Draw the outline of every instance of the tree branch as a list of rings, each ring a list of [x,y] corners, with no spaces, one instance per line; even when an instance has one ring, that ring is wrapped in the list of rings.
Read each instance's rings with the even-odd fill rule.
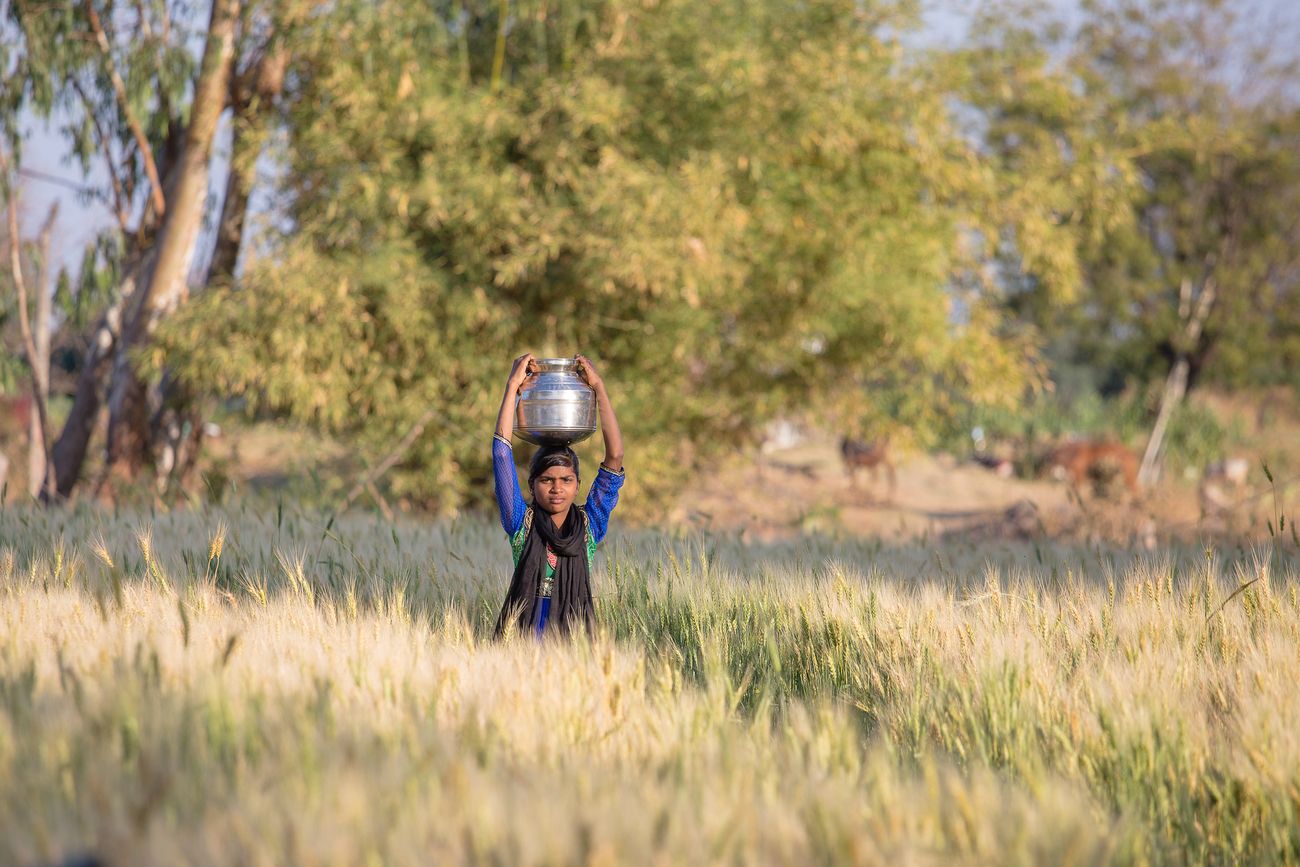
[[[139,121],[130,107],[125,85],[113,59],[112,49],[92,0],[85,0],[85,9],[97,43],[104,57],[108,72],[121,109],[142,156],[151,186],[151,197],[156,211],[159,216],[165,213],[165,203],[162,186],[150,143]]]
[[[491,75],[491,90],[494,94],[501,92],[506,50],[506,33],[509,7],[508,0],[500,0],[497,31]]]
[[[50,450],[48,417],[45,397],[42,391],[37,364],[37,353],[29,318],[26,282],[24,278],[21,261],[21,239],[17,215],[17,188],[15,184],[10,190],[7,200],[7,213],[9,236],[10,266],[18,297],[19,322],[22,338],[27,356],[32,392],[38,415],[42,445],[45,456],[45,475],[43,486],[47,492],[54,478],[54,469]],[[0,175],[9,176],[9,162],[4,152],[0,150]]]
[[[35,274],[36,313],[33,325],[33,338],[35,353],[33,365],[41,401],[45,404],[48,413],[50,387],[50,328],[52,297],[50,248],[52,235],[59,211],[59,199],[51,203],[46,219],[39,232],[36,248],[38,252],[37,267]],[[39,412],[29,427],[29,492],[33,498],[41,499],[43,491],[49,491],[48,483],[53,467],[50,452],[50,433],[48,425],[41,423]]]
[[[344,510],[362,493],[370,490],[378,503],[382,503],[382,498],[379,498],[374,490],[374,482],[396,463],[434,418],[436,414],[436,408],[430,408],[416,422],[382,461],[368,472],[346,495],[340,511]]]
[[[150,41],[155,37],[149,22],[147,11],[145,8],[143,0],[133,0],[133,4],[135,8],[137,16],[137,30],[142,36],[144,40]]]
[[[74,76],[70,83],[82,100],[85,110],[92,123],[97,140],[101,146],[111,184],[114,201],[114,212],[119,227],[124,234],[128,234],[128,212],[125,205],[126,196],[116,169],[109,141],[105,134],[92,102],[79,81]]]

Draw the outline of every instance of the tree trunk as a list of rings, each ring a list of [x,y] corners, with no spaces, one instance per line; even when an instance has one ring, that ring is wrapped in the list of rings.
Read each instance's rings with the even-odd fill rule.
[[[171,370],[166,370],[158,387],[157,408],[150,420],[153,453],[156,457],[155,470],[155,485],[157,494],[164,495],[170,490],[185,490],[197,465],[204,432],[203,414],[193,396],[185,386],[175,378]]]
[[[35,273],[34,286],[36,290],[36,314],[32,324],[35,358],[30,359],[37,393],[34,397],[48,408],[50,353],[50,323],[52,303],[52,290],[50,248],[51,233],[58,213],[57,200],[51,207],[38,237],[39,263]],[[29,424],[29,495],[38,499],[47,480],[49,464],[47,450],[49,431],[42,426],[42,413],[32,413]]]
[[[254,67],[243,75],[235,77],[231,85],[230,101],[234,115],[232,119],[232,154],[215,249],[204,285],[216,282],[232,283],[241,251],[249,200],[256,175],[256,165],[266,138],[266,128],[276,102],[282,94],[289,57],[288,51],[281,45],[272,47],[268,44]]]
[[[1196,348],[1202,336],[1205,322],[1215,303],[1217,296],[1217,284],[1212,277],[1206,277],[1193,305],[1191,281],[1184,280],[1180,287],[1179,313],[1184,322],[1183,332],[1176,344],[1176,354],[1163,391],[1156,421],[1149,437],[1139,471],[1138,481],[1141,486],[1149,486],[1158,478],[1166,431],[1170,418],[1187,393],[1190,368],[1190,355]]]
[[[228,284],[232,282],[241,250],[246,216],[254,172],[253,165],[256,155],[249,152],[252,147],[249,134],[240,132],[237,125],[232,142],[232,156],[214,252],[209,267],[205,285],[219,282]]]
[[[161,496],[173,487],[184,487],[187,477],[195,467],[202,438],[202,413],[195,408],[192,397],[167,368],[154,391],[143,404],[150,407],[147,444],[140,443],[138,437],[131,445],[154,456],[155,491]],[[236,117],[231,163],[214,250],[203,285],[211,285],[214,281],[229,285],[233,280],[241,249],[252,178],[249,159],[250,137],[241,131]],[[123,456],[133,473],[140,465]]]
[[[282,93],[288,54],[284,47],[272,48],[268,46],[256,64],[242,76],[231,76],[229,100],[232,112],[232,153],[215,245],[203,286],[233,284],[243,247],[249,201],[269,119],[276,101]],[[188,389],[174,377],[170,370],[164,370],[162,378],[150,396],[150,448],[155,459],[154,467],[156,492],[163,496],[170,489],[184,489],[197,465],[203,438],[203,414]]]
[[[176,166],[177,176],[158,237],[156,265],[133,302],[117,344],[107,397],[109,416],[104,472],[99,486],[134,479],[149,456],[149,417],[144,386],[135,370],[130,353],[151,335],[158,322],[183,302],[188,294],[187,278],[194,260],[207,194],[211,154],[218,122],[226,106],[234,54],[235,28],[242,0],[216,0],[213,6],[203,58],[195,90],[183,149]]]
[[[110,374],[107,402],[109,414],[103,468],[94,489],[95,497],[100,498],[122,483],[128,484],[134,482],[150,457],[147,397],[145,387],[125,350],[131,345],[123,341],[115,358]]]
[[[10,166],[7,156],[0,149],[0,175],[8,189],[6,208],[8,239],[8,255],[12,278],[17,291],[18,317],[25,352],[29,362],[30,383],[32,399],[36,413],[36,428],[28,430],[40,438],[43,454],[49,454],[45,438],[49,429],[46,406],[37,371],[39,367],[37,348],[32,334],[29,313],[27,286],[22,263],[22,242],[18,219],[17,186],[9,179]],[[43,480],[51,474],[41,467],[36,474]],[[7,474],[8,462],[6,458],[5,469]]]
[[[177,183],[159,236],[157,264],[140,306],[140,312],[127,334],[131,341],[152,331],[158,320],[184,301],[187,294],[187,279],[194,258],[208,190],[208,180],[213,144],[219,120],[225,108],[234,54],[234,30],[241,4],[240,0],[215,0],[207,42],[191,109],[190,122],[179,161]]]
[[[1149,437],[1138,474],[1139,483],[1143,486],[1149,486],[1157,480],[1159,463],[1162,457],[1163,441],[1169,420],[1175,410],[1186,394],[1189,368],[1187,356],[1179,355],[1169,373],[1162,395],[1156,421]]]
[[[154,262],[152,249],[130,270],[109,307],[102,314],[92,333],[74,395],[73,403],[61,433],[51,449],[56,481],[53,496],[64,500],[71,495],[79,479],[103,401],[102,380],[104,365],[120,342],[125,311],[130,307],[138,286],[148,281]],[[52,498],[48,485],[44,498],[47,502]]]
[[[126,238],[134,253],[127,260],[130,264],[109,305],[96,323],[88,342],[71,409],[58,439],[52,449],[56,486],[52,492],[47,486],[43,501],[69,498],[79,480],[106,395],[105,368],[121,341],[124,325],[129,318],[128,311],[134,310],[137,292],[141,286],[149,283],[157,257],[158,215],[152,208],[152,197],[146,205],[139,227]],[[158,164],[168,202],[174,193],[182,137],[174,127],[169,127],[168,135],[158,150]]]

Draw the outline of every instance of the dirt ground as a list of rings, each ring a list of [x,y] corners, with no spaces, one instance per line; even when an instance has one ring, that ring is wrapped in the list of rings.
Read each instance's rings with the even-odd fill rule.
[[[979,464],[945,455],[914,454],[895,456],[896,482],[892,495],[886,474],[860,471],[855,482],[847,473],[834,438],[813,434],[801,443],[748,460],[736,458],[700,480],[698,488],[687,492],[671,518],[680,524],[719,531],[742,532],[759,539],[780,539],[806,532],[874,537],[889,541],[943,537],[1024,538],[1040,535],[1083,537],[1152,546],[1162,539],[1227,534],[1265,536],[1267,514],[1276,507],[1262,476],[1237,494],[1241,506],[1232,514],[1203,518],[1195,482],[1171,480],[1135,498],[1122,492],[1077,491],[1064,482],[1003,477]],[[1291,515],[1300,504],[1300,484],[1291,486],[1279,504]]]
[[[773,540],[809,533],[878,538],[888,541],[941,537],[1022,538],[1045,535],[1152,545],[1163,539],[1234,538],[1267,539],[1270,520],[1276,528],[1279,514],[1288,516],[1283,536],[1290,540],[1293,518],[1300,517],[1300,407],[1290,395],[1268,401],[1211,394],[1200,398],[1235,432],[1233,454],[1247,459],[1251,468],[1246,484],[1227,492],[1228,507],[1205,516],[1196,471],[1168,480],[1138,496],[1099,496],[1092,490],[1076,491],[1063,482],[1000,476],[986,467],[958,457],[917,453],[892,454],[897,473],[892,490],[885,474],[860,471],[855,483],[849,479],[834,436],[805,430],[797,444],[724,460],[682,492],[668,523]],[[292,497],[300,491],[317,500],[340,500],[359,470],[347,449],[328,438],[268,423],[235,426],[206,444],[205,477],[224,478],[233,491],[277,490]],[[11,501],[26,487],[21,431],[6,439],[0,429],[0,446],[12,457],[8,481]],[[1269,484],[1261,468],[1267,462],[1275,469],[1276,484]]]

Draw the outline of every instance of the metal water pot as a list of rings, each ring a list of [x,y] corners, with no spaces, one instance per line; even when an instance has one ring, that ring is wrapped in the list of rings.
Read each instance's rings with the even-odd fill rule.
[[[537,374],[528,378],[517,400],[515,434],[527,442],[545,446],[566,445],[585,440],[595,432],[597,424],[596,392],[578,376],[576,360],[565,358],[535,359]]]

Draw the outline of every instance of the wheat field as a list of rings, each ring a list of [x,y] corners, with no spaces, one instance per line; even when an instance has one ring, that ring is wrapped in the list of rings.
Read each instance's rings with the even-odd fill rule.
[[[765,546],[732,536],[616,531],[602,548],[594,577],[601,636],[569,643],[487,639],[509,574],[509,550],[499,530],[488,522],[400,523],[237,508],[162,513],[0,509],[0,864],[47,864],[89,854],[108,864],[1143,864],[1300,862],[1300,560],[1290,542],[1226,550],[1185,547],[1148,552],[1092,546],[924,541],[902,546],[821,537]]]

